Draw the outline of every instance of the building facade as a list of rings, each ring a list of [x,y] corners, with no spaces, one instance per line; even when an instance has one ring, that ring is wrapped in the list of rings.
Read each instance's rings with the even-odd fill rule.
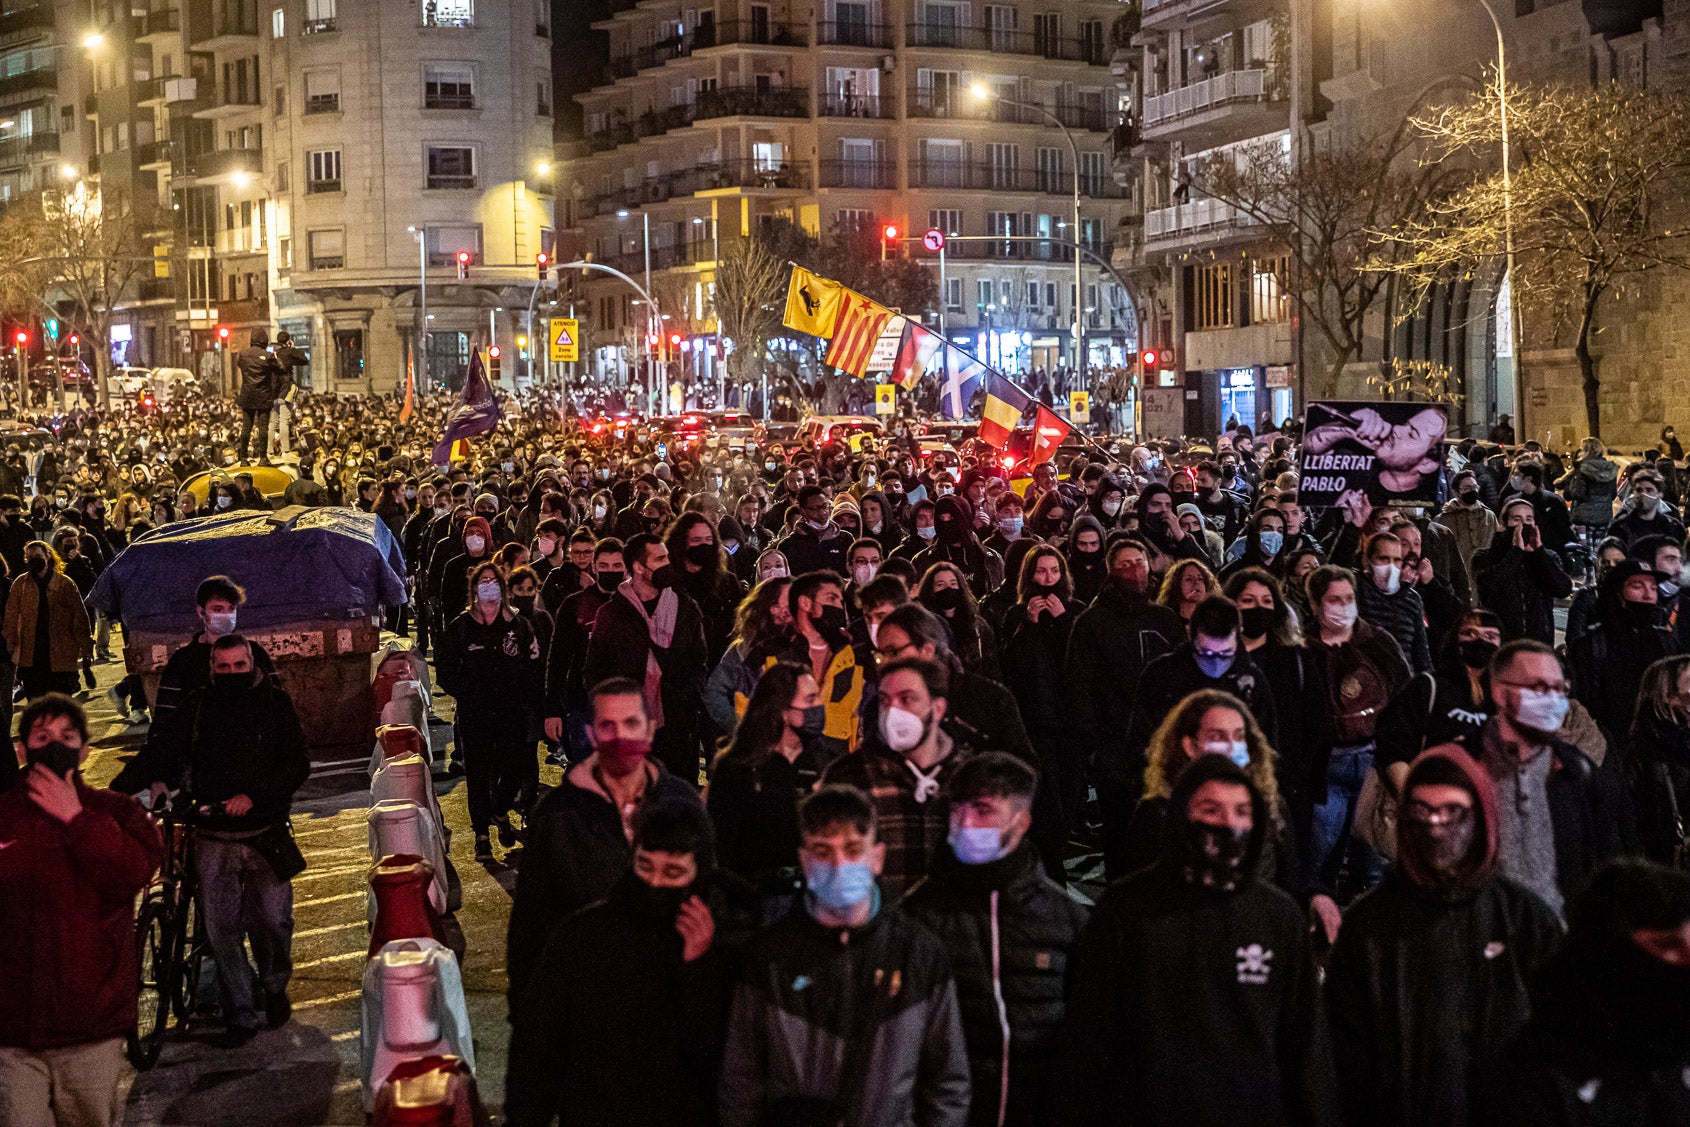
[[[124,312],[139,364],[187,366],[216,381],[255,328],[288,330],[311,356],[310,377],[319,390],[371,393],[402,384],[407,354],[421,339],[426,294],[429,357],[417,367],[438,382],[458,377],[474,342],[512,342],[527,326],[537,254],[552,248],[551,0],[412,0],[382,5],[339,0],[154,0],[146,10],[110,5],[102,31],[113,64],[94,68],[94,87],[85,104],[92,128],[91,172],[152,188],[175,228],[159,234],[161,264]],[[458,253],[469,254],[467,277],[459,280]]]
[[[1109,136],[1119,120],[1122,92],[1109,68],[1111,29],[1124,8],[1120,3],[947,0],[826,0],[812,6],[781,0],[723,0],[712,6],[666,0],[638,0],[593,25],[609,40],[604,81],[579,96],[584,136],[561,147],[558,206],[571,248],[643,281],[648,250],[658,304],[684,334],[702,337],[714,331],[709,299],[723,242],[754,235],[763,223],[786,219],[814,236],[847,229],[898,232],[886,252],[915,256],[940,271],[939,257],[922,249],[922,233],[935,228],[947,234],[939,309],[912,312],[1007,372],[1071,367],[1075,276],[1072,253],[1075,175],[1080,179],[1079,241],[1108,264],[1114,232],[1133,201],[1109,171]],[[627,377],[645,319],[634,289],[610,277],[579,282],[576,308],[596,373]],[[1089,366],[1117,363],[1137,345],[1132,305],[1110,272],[1083,256],[1079,298]],[[691,370],[710,381],[713,353]]]

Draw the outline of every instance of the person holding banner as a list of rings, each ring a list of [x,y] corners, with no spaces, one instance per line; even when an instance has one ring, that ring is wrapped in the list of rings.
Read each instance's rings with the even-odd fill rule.
[[[1448,421],[1444,408],[1427,405],[1407,413],[1412,404],[1312,404],[1307,415],[1309,424],[1304,437],[1302,473],[1305,479],[1303,493],[1333,495],[1361,487],[1376,506],[1393,499],[1435,500]],[[1407,416],[1392,422],[1386,415]]]

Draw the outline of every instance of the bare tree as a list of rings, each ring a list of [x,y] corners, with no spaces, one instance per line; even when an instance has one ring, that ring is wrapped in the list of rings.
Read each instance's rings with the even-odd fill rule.
[[[1621,280],[1659,266],[1690,267],[1690,248],[1685,243],[1686,173],[1690,171],[1690,103],[1678,93],[1606,83],[1594,88],[1523,86],[1507,89],[1509,124],[1516,162],[1512,177],[1512,216],[1516,264],[1510,290],[1524,320],[1531,317],[1541,339],[1556,339],[1569,328],[1580,367],[1589,433],[1600,434],[1599,375],[1590,347],[1603,297]],[[1499,92],[1492,83],[1482,93],[1414,119],[1414,127],[1429,147],[1429,158],[1476,168],[1466,183],[1434,203],[1426,214],[1394,232],[1400,252],[1389,267],[1407,278],[1422,297],[1436,282],[1500,262],[1503,255],[1509,209],[1499,168],[1500,139]]]
[[[1335,386],[1344,368],[1361,350],[1368,318],[1381,301],[1389,275],[1379,267],[1395,259],[1395,245],[1379,236],[1416,220],[1440,174],[1436,166],[1412,160],[1413,132],[1405,127],[1389,137],[1363,139],[1344,146],[1310,144],[1296,155],[1276,141],[1252,145],[1202,163],[1192,178],[1193,189],[1231,206],[1284,254],[1273,269],[1280,289],[1292,299],[1303,321],[1325,340],[1329,354],[1329,386]]]
[[[780,331],[789,268],[786,262],[774,254],[756,236],[731,239],[723,250],[716,271],[714,302],[716,318],[723,334],[735,344],[728,361],[732,379],[739,383],[754,380],[762,374],[769,343]]]

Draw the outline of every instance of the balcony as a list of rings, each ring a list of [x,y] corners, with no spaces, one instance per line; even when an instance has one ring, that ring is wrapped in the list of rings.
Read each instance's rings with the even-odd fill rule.
[[[167,98],[167,88],[171,76],[160,76],[136,81],[132,88],[135,102],[138,107],[148,107],[166,104]]]
[[[177,9],[172,8],[146,12],[144,15],[135,15],[134,33],[137,40],[143,43],[156,38],[174,37],[179,35],[181,28],[181,12]]]
[[[192,112],[194,118],[212,120],[244,114],[262,108],[261,94],[255,89],[238,89],[234,91],[224,91],[221,96],[205,107]]]
[[[890,119],[896,117],[894,98],[842,92],[823,94],[819,104],[820,116],[827,117]]]
[[[803,87],[787,86],[771,87],[725,87],[699,93],[692,117],[694,121],[731,116],[749,116],[795,118],[810,117],[809,89]]]
[[[216,150],[189,157],[187,163],[189,175],[204,178],[225,177],[240,173],[255,177],[262,175],[264,163],[263,150],[254,148]]]
[[[1145,97],[1143,103],[1143,123],[1148,128],[1164,122],[1194,114],[1218,106],[1240,101],[1255,102],[1265,98],[1267,71],[1263,69],[1245,69],[1227,72],[1159,94]]]
[[[162,140],[136,146],[133,151],[135,163],[140,169],[157,170],[168,168],[174,162],[175,144],[169,140]]]
[[[60,151],[60,135],[56,132],[38,132],[27,135],[0,139],[0,168],[13,168],[29,163],[31,159],[56,156]]]
[[[1030,104],[1018,105],[993,99],[982,101],[959,92],[919,88],[909,93],[906,112],[910,118],[937,118],[987,121],[1003,124],[1049,126],[1051,116],[1070,129],[1092,132],[1107,132],[1113,128],[1118,114],[1099,107],[1066,104],[1053,107],[1041,107]]]
[[[13,11],[0,15],[0,41],[24,34],[52,30],[55,25],[54,5],[44,1],[35,6]]]
[[[425,177],[425,188],[429,190],[468,190],[476,187],[476,178],[474,174],[444,174],[428,173]]]
[[[1146,240],[1183,236],[1220,229],[1251,225],[1252,221],[1232,205],[1213,199],[1201,199],[1188,203],[1146,211],[1144,222],[1144,235]]]
[[[340,113],[340,99],[339,92],[323,94],[315,94],[307,96],[305,100],[304,111],[305,115]]]
[[[1067,197],[1073,193],[1073,178],[1071,172],[1058,172],[1054,170],[929,160],[911,163],[910,188],[977,190],[999,192],[1031,193]],[[1121,198],[1122,189],[1111,181],[1095,177],[1083,177],[1080,186],[1081,196],[1090,199]]]
[[[1109,49],[1100,37],[1071,38],[1007,29],[973,26],[959,26],[931,23],[913,23],[906,26],[907,45],[911,48],[955,49],[1038,57],[1067,61],[1077,61],[1096,66],[1108,65]]]
[[[888,48],[893,46],[893,30],[890,26],[852,22],[822,22],[817,25],[817,45]]]
[[[338,31],[337,21],[334,17],[303,21],[301,29],[301,36],[317,35]]]
[[[431,110],[453,110],[462,111],[475,109],[475,99],[473,93],[441,93],[429,94],[425,92],[424,108]]]
[[[306,181],[306,194],[328,194],[337,193],[342,190],[342,181],[338,178],[332,179],[315,179]]]
[[[759,20],[746,20],[704,25],[683,36],[674,36],[654,44],[614,57],[606,68],[607,81],[630,76],[643,70],[661,66],[674,59],[688,57],[695,52],[720,47],[745,45],[781,47],[802,47],[807,45],[807,29],[802,26]]]
[[[618,211],[700,193],[736,189],[789,190],[807,190],[811,183],[808,166],[785,164],[775,168],[755,161],[742,161],[691,168],[645,180],[635,186],[599,194],[584,201],[583,214],[602,216],[614,214]]]
[[[11,97],[35,91],[52,91],[58,88],[58,70],[56,66],[49,65],[0,78],[0,98]]]
[[[820,162],[819,187],[828,188],[890,189],[897,186],[896,164],[890,160],[825,160]]]
[[[226,12],[220,13],[212,22],[208,35],[195,39],[191,31],[191,48],[196,51],[215,52],[252,47],[250,40],[260,39],[261,33],[255,11],[247,10],[238,13]]]

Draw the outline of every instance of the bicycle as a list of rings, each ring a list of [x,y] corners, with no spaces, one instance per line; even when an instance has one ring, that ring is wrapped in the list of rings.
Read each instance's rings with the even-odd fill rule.
[[[138,1006],[136,1027],[127,1037],[126,1054],[136,1070],[146,1070],[157,1062],[172,1015],[179,1027],[186,1027],[196,1017],[195,1005],[212,959],[195,872],[195,833],[190,818],[169,808],[152,810],[164,838],[165,858],[156,877],[142,896],[137,915],[135,940],[138,972]],[[195,808],[196,817],[217,812],[220,805]]]

